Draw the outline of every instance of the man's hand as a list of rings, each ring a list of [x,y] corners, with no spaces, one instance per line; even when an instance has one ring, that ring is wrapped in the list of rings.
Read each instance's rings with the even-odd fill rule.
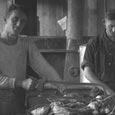
[[[32,83],[32,79],[30,78],[23,80],[22,83],[22,88],[26,89],[24,90],[29,90],[30,87]]]
[[[46,81],[47,80],[43,78],[39,79],[32,77],[29,78],[22,81],[17,81],[16,79],[15,86],[17,87],[21,87],[25,89],[26,90],[30,90],[33,91],[31,90],[42,91],[43,90],[44,84]]]
[[[46,79],[43,78],[39,79],[31,77],[32,81],[31,85],[29,89],[30,90],[42,91],[44,87],[44,83],[46,82]]]
[[[60,93],[63,93],[66,88],[66,86],[62,84],[59,84],[57,87]]]
[[[22,83],[22,88],[26,89],[24,90],[29,90],[32,83],[32,79],[30,78],[23,80]]]
[[[39,79],[35,87],[36,90],[38,91],[42,91],[44,88],[44,84],[46,83],[46,79],[42,79],[44,78],[40,79]]]

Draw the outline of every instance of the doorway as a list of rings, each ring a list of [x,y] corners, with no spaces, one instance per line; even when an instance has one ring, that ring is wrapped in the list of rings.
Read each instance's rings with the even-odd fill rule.
[[[23,32],[22,33],[22,34],[27,35],[33,36],[37,35],[37,0],[15,0],[15,4],[22,5],[20,6],[24,7],[28,17],[28,22]]]

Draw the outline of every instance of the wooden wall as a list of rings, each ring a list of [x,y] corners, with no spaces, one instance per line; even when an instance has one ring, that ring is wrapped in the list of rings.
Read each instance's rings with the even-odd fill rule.
[[[58,20],[65,16],[68,16],[67,11],[68,10],[67,6],[67,0],[37,0],[37,14],[39,23],[38,30],[38,35],[43,36],[66,36],[66,33],[63,31],[62,30],[58,24],[57,21]],[[104,18],[104,13],[107,9],[114,8],[115,8],[115,0],[84,0],[83,10],[83,23],[82,28],[83,32],[82,35],[85,36],[95,36],[103,31],[104,27],[102,22],[103,16]]]
[[[41,36],[65,36],[65,32],[63,31],[62,30],[58,23],[56,22],[60,19],[67,15],[67,5],[66,0],[37,0],[37,14],[39,23],[39,27],[38,31],[39,30],[38,34]]]
[[[97,36],[95,35],[99,34],[103,31],[103,27],[102,20],[104,16],[104,0],[85,0],[84,3],[84,8],[83,23],[83,36]]]
[[[105,0],[106,2],[106,7],[107,11],[109,9],[115,9],[115,0]]]
[[[3,18],[6,11],[7,4],[6,0],[0,0],[0,31],[1,33],[4,23],[4,22]]]

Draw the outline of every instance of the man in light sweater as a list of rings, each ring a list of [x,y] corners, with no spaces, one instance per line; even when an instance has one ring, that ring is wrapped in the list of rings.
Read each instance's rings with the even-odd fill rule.
[[[26,78],[27,57],[28,56],[30,66],[31,66],[33,70],[41,76],[41,78],[42,78],[48,81],[48,80],[57,81],[61,81],[61,80],[58,74],[49,63],[45,60],[36,47],[34,43],[20,39],[21,37],[21,35],[19,35],[22,31],[27,22],[27,17],[24,12],[24,11],[21,7],[14,5],[10,5],[12,6],[9,6],[8,10],[4,19],[5,20],[5,24],[3,30],[0,35],[0,115],[12,115],[23,114],[25,110],[25,105],[24,107],[25,99],[25,90],[29,90],[31,87],[32,85],[34,89],[34,87],[32,84],[33,82],[31,78]]]

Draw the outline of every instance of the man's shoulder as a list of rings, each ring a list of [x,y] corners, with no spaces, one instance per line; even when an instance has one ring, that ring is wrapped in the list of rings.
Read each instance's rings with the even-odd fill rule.
[[[101,47],[103,47],[103,41],[101,36],[99,36],[101,35],[97,36],[89,40],[86,46],[88,49],[93,50],[96,54],[96,51],[100,50]]]
[[[88,44],[95,44],[95,45],[99,43],[101,39],[101,38],[98,34],[98,36],[91,38],[88,42]]]

